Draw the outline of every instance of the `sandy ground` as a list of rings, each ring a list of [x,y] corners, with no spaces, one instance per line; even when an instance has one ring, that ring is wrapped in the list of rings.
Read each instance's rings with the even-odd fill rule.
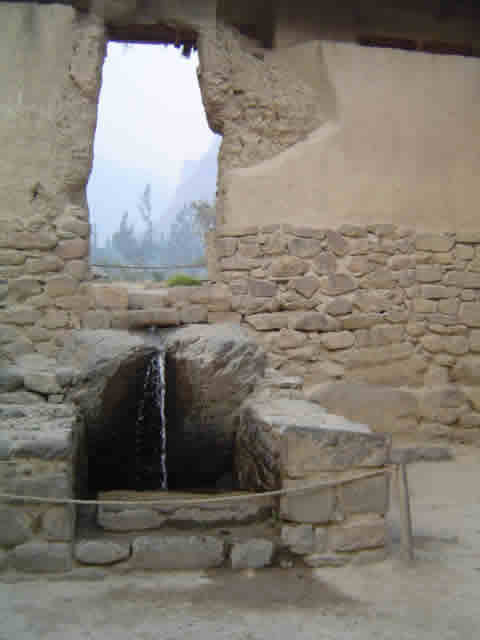
[[[398,546],[394,543],[392,556],[386,562],[338,569],[290,570],[276,569],[236,573],[229,571],[112,576],[101,579],[38,578],[0,584],[0,640],[66,639],[71,640],[212,640],[227,638],[251,640],[322,639],[463,640],[480,638],[480,449],[459,449],[455,461],[417,464],[409,466],[417,560],[412,568],[400,563]],[[398,515],[394,506],[390,515],[394,542],[398,533]]]

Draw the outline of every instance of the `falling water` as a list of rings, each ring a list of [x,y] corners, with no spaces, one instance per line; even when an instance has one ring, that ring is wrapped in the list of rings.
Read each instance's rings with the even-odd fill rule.
[[[165,393],[165,359],[163,353],[153,356],[148,365],[145,376],[143,394],[138,409],[136,424],[136,487],[140,490],[167,489],[166,442]]]

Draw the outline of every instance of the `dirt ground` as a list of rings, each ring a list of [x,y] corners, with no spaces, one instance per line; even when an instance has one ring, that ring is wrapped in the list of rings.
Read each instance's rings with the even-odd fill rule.
[[[40,577],[0,583],[0,640],[114,640],[214,640],[226,638],[250,640],[317,640],[426,639],[445,640],[478,638],[480,631],[480,450],[458,447],[455,461],[412,464],[409,469],[417,560],[410,568],[400,562],[398,544],[398,514],[394,505],[389,516],[393,540],[392,556],[386,561],[370,565],[318,570],[276,569],[235,573],[230,571],[175,573],[114,576],[104,577],[102,572],[50,579]]]

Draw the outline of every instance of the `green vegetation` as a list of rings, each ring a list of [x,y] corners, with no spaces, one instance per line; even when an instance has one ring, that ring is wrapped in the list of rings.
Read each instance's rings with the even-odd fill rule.
[[[198,286],[202,284],[202,282],[200,279],[181,273],[177,273],[167,279],[166,284],[168,287],[179,286]]]

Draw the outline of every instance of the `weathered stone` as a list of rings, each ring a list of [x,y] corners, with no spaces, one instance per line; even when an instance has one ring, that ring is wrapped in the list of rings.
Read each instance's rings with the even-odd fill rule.
[[[457,294],[457,290],[453,287],[449,287],[441,285],[422,285],[419,289],[419,293],[422,298],[434,300],[447,298],[451,297],[455,297]]]
[[[338,297],[325,306],[325,312],[331,315],[336,316],[340,316],[349,314],[352,310],[352,302],[347,298],[342,298]]]
[[[289,329],[281,329],[279,333],[275,337],[274,343],[277,348],[283,350],[290,349],[294,349],[302,346],[306,343],[308,339],[306,335],[302,332]]]
[[[364,275],[370,272],[374,267],[370,262],[367,257],[361,256],[355,256],[350,259],[348,263],[348,270],[356,275]]]
[[[72,563],[71,548],[69,544],[61,543],[35,542],[29,542],[18,546],[11,552],[11,562],[13,567],[18,570],[33,573],[52,573],[65,572],[71,569]]]
[[[378,292],[372,293],[374,292],[368,293],[359,292],[355,294],[353,301],[354,306],[359,308],[363,312],[375,312],[377,313],[389,311],[392,307],[392,297],[391,292],[386,292],[382,293]]]
[[[74,554],[76,559],[83,564],[94,565],[111,565],[126,559],[130,556],[130,545],[125,543],[121,543],[108,540],[81,540],[75,544]]]
[[[409,343],[403,343],[401,344],[394,344],[381,347],[367,347],[340,353],[335,356],[341,362],[347,366],[354,368],[390,363],[394,360],[402,360],[413,355],[413,346]]]
[[[88,237],[90,232],[90,226],[88,222],[84,221],[72,216],[66,215],[58,218],[55,223],[57,230],[71,233],[71,234],[80,236],[84,238]]]
[[[87,239],[77,238],[59,241],[56,251],[57,256],[63,259],[68,260],[83,258],[88,255],[89,247],[89,243]]]
[[[480,427],[480,415],[473,413],[468,413],[466,414],[462,414],[459,418],[459,425],[462,427],[467,429]]]
[[[343,319],[342,324],[344,329],[367,329],[384,320],[384,317],[379,314],[375,313],[355,313],[355,312],[348,316]]]
[[[385,545],[385,526],[384,519],[379,516],[363,516],[359,518],[349,521],[341,525],[333,525],[329,530],[329,546],[332,551],[355,551],[361,549],[373,548]]]
[[[22,370],[17,367],[13,366],[3,366],[0,370],[0,392],[7,392],[14,391],[23,387],[23,383],[24,377]]]
[[[25,271],[31,274],[44,273],[60,271],[64,264],[62,260],[56,256],[50,255],[46,255],[39,258],[27,258],[25,265]]]
[[[91,293],[95,307],[99,309],[127,309],[129,300],[128,290],[124,287],[120,286],[103,284],[94,284],[89,288]]]
[[[279,313],[270,313],[249,315],[245,317],[245,321],[253,326],[258,331],[269,331],[277,329],[287,328],[289,321],[289,314],[287,313],[277,312]]]
[[[441,461],[453,459],[453,455],[452,450],[446,447],[436,446],[420,446],[416,447],[405,447],[392,449],[391,454],[391,460],[392,464],[399,464],[403,463],[407,464],[422,461]]]
[[[287,280],[293,277],[302,275],[306,273],[309,266],[307,262],[295,256],[283,256],[274,260],[271,265],[270,272],[271,277],[275,280]]]
[[[371,346],[380,346],[402,342],[404,335],[404,330],[403,326],[377,325],[370,329],[369,335]]]
[[[330,250],[336,255],[341,257],[346,255],[349,250],[349,244],[347,240],[339,233],[335,231],[331,230],[327,230],[326,235],[327,243]]]
[[[327,295],[341,295],[352,291],[357,288],[357,284],[351,276],[339,273],[334,274],[332,273],[320,279],[320,289]]]
[[[44,327],[51,330],[55,329],[70,328],[70,316],[68,312],[60,310],[53,309],[48,311],[40,320],[39,324]]]
[[[471,260],[474,256],[474,248],[466,244],[465,245],[459,244],[457,239],[457,243],[455,247],[455,255],[458,260]]]
[[[324,553],[317,553],[304,556],[303,560],[306,565],[312,568],[333,567],[338,567],[345,566],[350,561],[350,557],[347,555],[337,555],[332,553],[328,554]]]
[[[462,336],[446,336],[428,335],[421,338],[421,343],[426,350],[432,353],[438,353],[444,351],[452,355],[461,355],[466,354],[469,350],[469,344],[467,339]]]
[[[271,563],[274,550],[274,544],[269,540],[253,538],[243,543],[234,543],[230,553],[231,569],[255,569],[267,566]]]
[[[216,232],[217,236],[222,237],[232,237],[255,236],[258,234],[258,227],[253,225],[241,227],[234,227],[227,225],[222,225],[216,228]]]
[[[243,316],[239,313],[223,311],[217,311],[219,312],[212,311],[208,311],[208,323],[213,324],[227,324],[240,325]]]
[[[322,244],[321,240],[310,238],[303,238],[298,237],[291,239],[288,243],[288,251],[293,255],[302,258],[308,258],[316,256],[322,249]]]
[[[288,233],[299,237],[310,238],[323,239],[325,236],[325,232],[322,230],[317,228],[305,226],[293,226],[289,224],[283,224],[282,229],[284,233]]]
[[[187,324],[204,323],[208,321],[208,312],[207,308],[203,305],[188,305],[179,310],[179,319],[181,324]]]
[[[279,304],[281,310],[299,311],[312,310],[318,307],[318,301],[314,299],[309,299],[298,293],[292,289],[288,289],[287,291],[283,291],[277,296],[276,300]]]
[[[22,276],[22,277],[10,279],[8,283],[8,297],[18,303],[22,303],[29,298],[42,292],[42,286],[39,280],[36,279],[29,276]]]
[[[322,251],[312,262],[312,267],[315,272],[319,275],[327,275],[331,273],[335,272],[337,264],[336,258],[334,254],[328,251]]]
[[[6,483],[5,492],[15,494],[21,496],[36,496],[44,498],[68,498],[72,497],[71,482],[65,473],[40,473],[30,477],[17,477]]]
[[[456,387],[452,386],[450,387],[445,387],[437,390],[427,391],[424,396],[423,401],[427,404],[435,407],[450,408],[458,408],[463,406],[467,399],[464,393]]]
[[[227,271],[249,271],[255,268],[262,267],[263,263],[262,260],[254,258],[249,258],[245,256],[240,255],[237,253],[231,257],[221,258],[220,263],[221,269]]]
[[[9,560],[9,555],[6,551],[0,550],[0,572],[3,571],[8,568]]]
[[[39,438],[23,439],[16,440],[13,449],[14,453],[18,457],[43,459],[44,460],[66,459],[71,456],[73,448],[72,437],[73,425],[73,421],[69,424],[66,419],[62,419],[61,424],[63,432],[52,435],[50,433],[42,434]],[[55,419],[50,419],[50,427],[55,426]],[[65,428],[68,423],[70,428]]]
[[[87,329],[109,329],[111,325],[111,316],[110,312],[106,311],[88,311],[82,314],[82,328]]]
[[[388,477],[385,472],[384,474],[368,478],[359,479],[355,480],[350,483],[342,485],[339,490],[342,511],[346,515],[350,515],[358,513],[375,513],[383,515],[387,512],[389,505],[389,488]]]
[[[224,238],[217,238],[215,244],[216,252],[218,257],[220,258],[233,256],[236,251],[237,247],[237,238],[222,237]]]
[[[280,517],[285,520],[302,523],[308,523],[321,524],[329,522],[333,518],[333,514],[335,503],[335,492],[331,489],[312,489],[307,491],[283,495],[280,500]],[[285,488],[294,488],[306,483],[303,479],[300,483],[294,480],[285,480],[283,484]]]
[[[438,301],[438,309],[439,313],[446,314],[455,315],[458,311],[459,307],[459,303],[456,299],[450,298],[451,299],[446,299]]]
[[[130,508],[117,512],[108,511],[100,506],[98,511],[97,522],[99,526],[108,531],[135,531],[160,528],[164,523],[166,518],[149,508]]]
[[[9,392],[1,392],[0,399],[1,405],[30,405],[34,404],[45,403],[45,398],[37,394],[26,391],[13,391]]]
[[[0,250],[0,265],[20,265],[25,263],[26,258],[26,254],[19,251],[9,250]]]
[[[154,290],[136,290],[128,289],[128,309],[150,309],[153,307],[168,307],[170,300],[169,291],[165,290],[156,291]]]
[[[24,543],[33,536],[32,523],[29,517],[22,511],[13,507],[0,505],[0,545],[11,547]]]
[[[26,371],[24,375],[24,386],[31,391],[43,394],[54,394],[60,392],[61,388],[58,383],[56,375],[54,372],[44,371]]]
[[[291,328],[300,331],[332,331],[339,327],[336,321],[325,314],[320,312],[312,312],[314,311],[300,314],[293,318],[292,322],[290,324]]]
[[[414,394],[408,391],[379,386],[350,382],[337,381],[323,384],[309,389],[306,395],[309,400],[317,403],[329,411],[344,416],[349,419],[367,424],[374,430],[379,432],[398,430],[405,421],[416,417],[418,410],[418,402]]]
[[[78,281],[82,281],[86,279],[89,265],[87,260],[77,259],[79,260],[70,260],[65,263],[64,272],[69,275]]]
[[[42,531],[47,540],[55,542],[69,542],[73,539],[74,531],[74,513],[72,508],[67,506],[65,507],[52,507],[45,512],[42,517]]]
[[[463,323],[469,327],[480,327],[480,303],[476,302],[463,302],[460,306],[459,317],[458,315],[459,322]]]
[[[315,539],[314,530],[312,524],[302,524],[298,525],[283,525],[281,531],[281,537],[282,543],[294,553],[301,554],[313,553],[314,549]]]
[[[450,251],[455,243],[455,237],[453,236],[432,234],[417,234],[416,239],[416,247],[417,251],[442,252]]]
[[[56,246],[57,242],[56,234],[45,232],[13,231],[12,232],[0,234],[0,247],[15,249],[32,249],[47,250],[52,249]]]
[[[179,536],[139,537],[134,540],[132,546],[132,556],[129,564],[135,569],[160,570],[175,570],[206,569],[220,566],[224,559],[224,542],[212,536]]]
[[[332,350],[345,349],[351,347],[355,342],[355,338],[352,332],[346,331],[340,331],[338,332],[331,332],[323,333],[321,337],[321,342],[327,349]]]
[[[256,297],[274,297],[277,291],[277,286],[273,283],[268,281],[262,280],[248,279],[247,282],[249,295]]]
[[[466,384],[478,384],[480,381],[480,357],[473,355],[468,355],[460,359],[459,359],[451,371],[451,376],[453,381],[457,381]]]
[[[175,429],[169,431],[168,447],[170,487],[188,473],[192,485],[201,484],[210,475],[214,481],[231,468],[231,460],[237,424],[235,414],[251,391],[263,377],[266,362],[265,353],[245,331],[232,326],[200,326],[179,329],[169,335],[165,343],[166,355],[167,394],[169,389],[174,390],[175,414]]]
[[[418,265],[416,268],[416,278],[417,282],[426,283],[438,282],[442,280],[443,276],[443,271],[440,266]]]
[[[295,278],[290,281],[289,286],[300,293],[302,295],[307,298],[311,298],[318,289],[320,285],[319,279],[314,276],[302,276],[304,277]]]

